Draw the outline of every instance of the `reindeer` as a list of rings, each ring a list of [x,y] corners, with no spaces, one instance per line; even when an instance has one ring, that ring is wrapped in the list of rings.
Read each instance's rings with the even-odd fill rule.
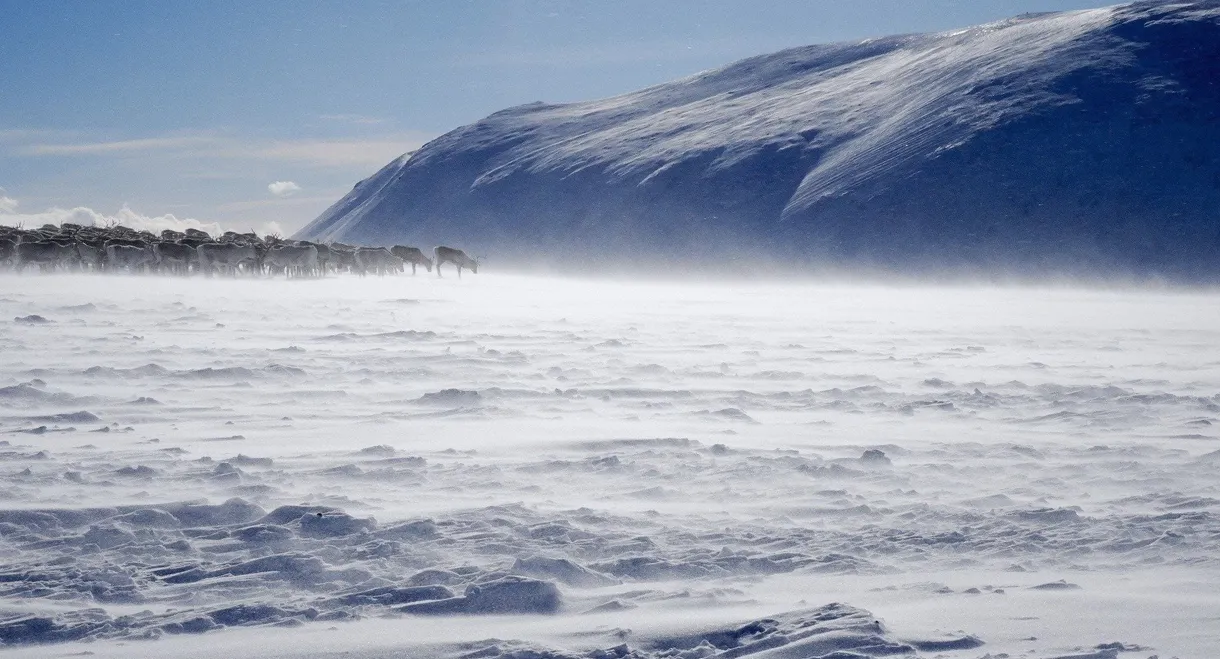
[[[357,275],[363,276],[372,273],[382,276],[404,271],[403,260],[395,256],[386,247],[357,247],[354,254]]]
[[[105,246],[104,250],[106,263],[111,269],[118,270],[125,269],[133,273],[147,271],[157,264],[157,257],[151,245],[144,244],[139,246],[130,244],[116,243],[110,240]]]
[[[242,265],[247,268],[247,272],[261,274],[263,263],[263,248],[261,243],[256,245],[231,242],[203,244],[196,248],[196,257],[198,261],[200,270],[207,276],[211,276],[214,268],[219,268],[224,273],[228,273],[236,277]]]
[[[47,240],[23,241],[16,244],[16,258],[15,269],[18,274],[22,273],[25,267],[31,264],[36,264],[44,272],[52,272],[59,266],[70,268],[78,262],[78,257],[75,246],[71,243]]]
[[[14,266],[17,262],[17,241],[6,237],[0,237],[0,262],[4,262]]]
[[[301,245],[279,244],[268,249],[264,257],[264,263],[273,270],[282,270],[287,278],[294,277],[307,277],[316,276],[318,269],[318,249],[312,245]]]
[[[434,250],[434,263],[439,278],[441,275],[441,265],[446,262],[450,262],[457,266],[459,279],[463,267],[468,268],[476,275],[478,271],[479,261],[468,256],[461,250],[443,246],[437,246]]]
[[[152,244],[152,249],[156,263],[162,271],[182,275],[190,275],[190,263],[198,261],[196,248],[190,244],[185,244],[177,242],[163,241]]]
[[[106,264],[106,255],[104,243],[96,241],[91,242],[77,238],[75,242],[75,246],[79,262],[82,270],[88,268],[95,272],[102,272]]]
[[[412,268],[412,275],[416,274],[417,265],[423,265],[429,273],[433,266],[433,260],[424,255],[420,248],[398,245],[394,245],[390,250],[393,255],[398,257],[406,263],[410,264]]]

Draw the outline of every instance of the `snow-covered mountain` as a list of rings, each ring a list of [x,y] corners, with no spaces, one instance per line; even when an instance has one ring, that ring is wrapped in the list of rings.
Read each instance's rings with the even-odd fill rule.
[[[444,135],[366,179],[297,235],[304,238],[375,244],[455,244],[500,263],[548,262],[562,268],[614,268],[640,264],[743,268],[758,264],[795,267],[838,266],[895,271],[1131,272],[1187,279],[1216,279],[1220,269],[1220,0],[1192,2],[1144,2],[1098,10],[1025,16],[953,32],[892,37],[785,50],[614,98],[563,105],[536,103],[508,109]]]

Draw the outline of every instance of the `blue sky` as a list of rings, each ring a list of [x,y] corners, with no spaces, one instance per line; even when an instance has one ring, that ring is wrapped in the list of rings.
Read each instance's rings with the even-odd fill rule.
[[[294,231],[387,161],[439,134],[502,108],[531,101],[564,102],[614,95],[784,47],[897,33],[949,29],[1032,11],[1080,9],[1114,4],[1084,0],[621,0],[597,2],[546,0],[251,1],[247,0],[0,0],[0,221],[33,222],[66,217],[114,217],[122,208],[128,223],[166,214],[241,229]]]

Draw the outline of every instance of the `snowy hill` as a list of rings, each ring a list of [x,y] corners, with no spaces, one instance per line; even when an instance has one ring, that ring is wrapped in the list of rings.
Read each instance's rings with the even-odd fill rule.
[[[757,264],[796,267],[837,266],[905,272],[1126,272],[1184,279],[1216,279],[1220,268],[1220,0],[1139,4],[1090,11],[1033,15],[948,33],[902,36],[791,49],[613,98],[565,105],[532,104],[508,109],[439,137],[409,157],[400,157],[354,189],[297,235],[302,238],[368,243],[458,244],[499,264],[543,261],[565,268],[669,264],[743,268]]]

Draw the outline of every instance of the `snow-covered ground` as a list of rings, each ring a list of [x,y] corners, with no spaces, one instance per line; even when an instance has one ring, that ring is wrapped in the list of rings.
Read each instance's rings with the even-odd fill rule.
[[[208,281],[165,278],[38,276],[0,278],[0,635],[11,656],[406,656],[771,657],[941,656],[946,657],[1211,657],[1220,643],[1220,296],[1214,293],[806,284],[684,284],[579,281],[486,274],[477,276],[297,281]]]

